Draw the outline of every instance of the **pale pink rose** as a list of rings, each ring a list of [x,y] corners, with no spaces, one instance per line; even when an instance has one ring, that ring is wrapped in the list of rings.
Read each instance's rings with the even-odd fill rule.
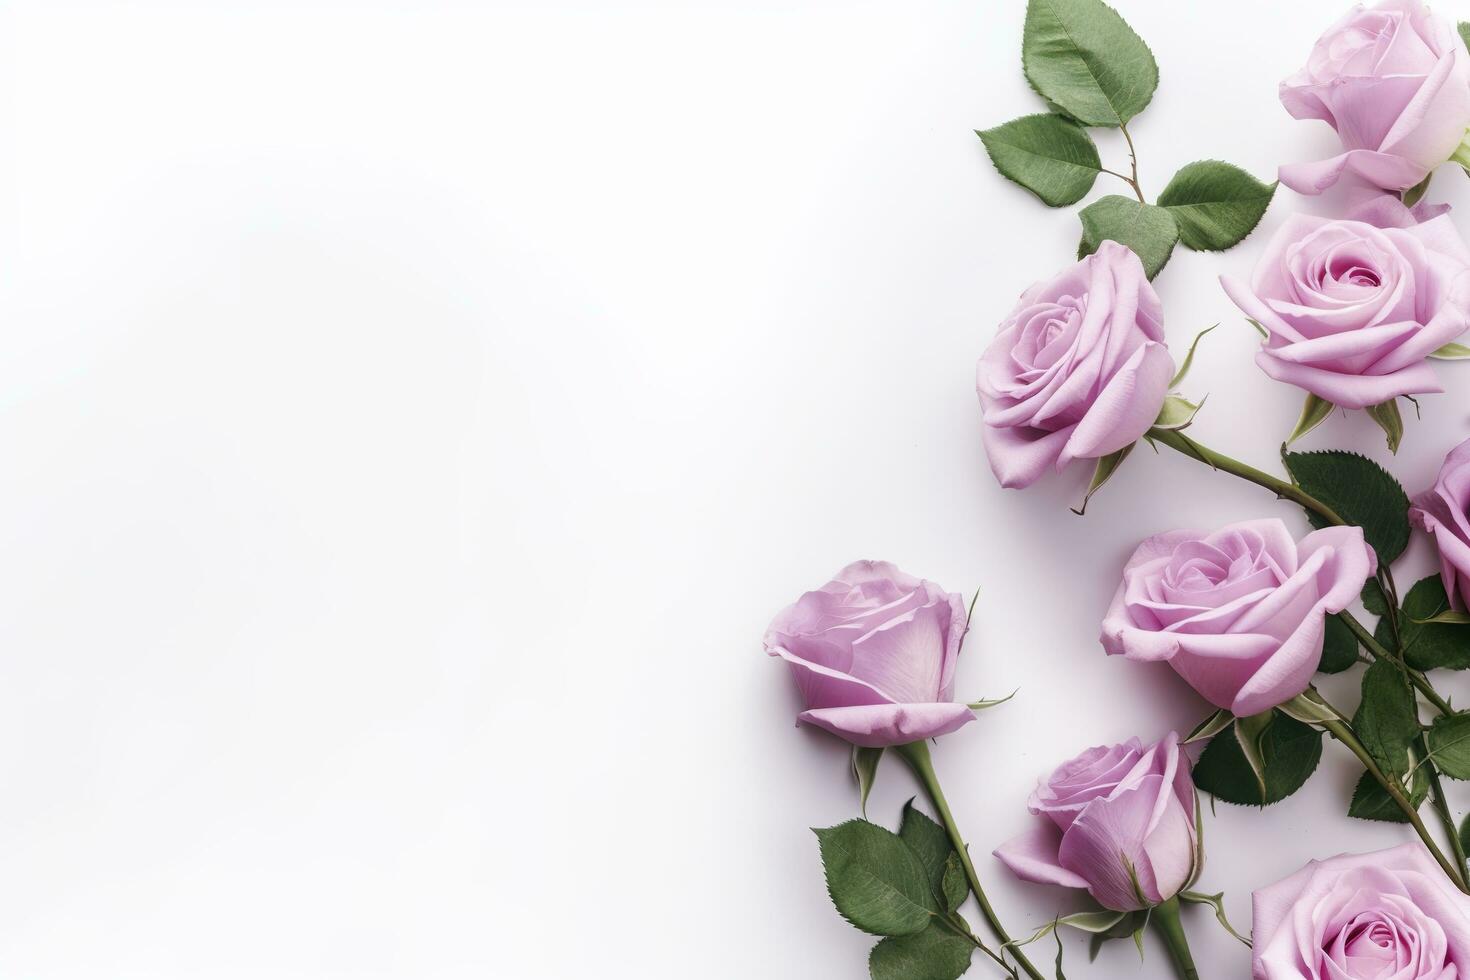
[[[1147,538],[1128,560],[1121,583],[1102,626],[1101,640],[1106,652],[1141,661],[1166,661],[1206,700],[1241,717],[1261,713],[1306,691],[1322,655],[1326,614],[1339,612],[1356,599],[1377,562],[1359,527],[1332,527],[1309,533],[1298,543],[1278,518],[1232,524],[1217,531],[1173,531]]]
[[[1026,487],[1052,469],[1059,470],[1075,459],[1104,457],[1134,443],[1151,427],[1162,407],[1175,369],[1164,341],[1161,304],[1135,253],[1111,239],[1052,280],[1031,286],[1022,297],[978,362],[976,386],[984,417],[983,442],[993,473],[1004,488]]]
[[[1188,759],[1181,753],[1177,734],[1172,733],[1146,749],[1136,737],[1120,745],[1094,747],[1060,766],[1038,785],[1028,802],[1028,809],[1038,817],[1032,830],[996,848],[994,855],[1023,880],[1086,889],[1102,906],[1122,912],[1140,909],[1166,902],[1196,878],[1203,862],[1195,824],[1196,802]]]
[[[1452,157],[1470,129],[1470,59],[1452,21],[1433,15],[1419,0],[1388,0],[1370,9],[1356,6],[1317,41],[1305,67],[1281,83],[1279,97],[1293,118],[1322,120],[1335,127],[1345,152],[1325,161],[1284,165],[1279,171],[1280,182],[1304,194],[1321,193],[1346,173],[1386,190],[1402,190],[1422,182],[1432,169]]]
[[[975,714],[966,704],[953,702],[954,675],[959,649],[966,629],[967,611],[962,597],[911,575],[886,562],[858,561],[842,569],[830,583],[803,596],[775,617],[763,638],[766,651],[788,662],[806,705],[798,720],[819,726],[855,744],[871,747],[898,745],[952,732],[972,720]]]
[[[1225,275],[1220,280],[1231,300],[1268,333],[1255,361],[1267,374],[1342,407],[1362,408],[1387,402],[1400,395],[1443,391],[1426,357],[1470,328],[1470,253],[1447,215],[1403,227],[1379,228],[1362,221],[1338,220],[1299,214],[1288,219],[1269,242],[1254,271],[1250,286]],[[1413,217],[1378,205],[1371,213],[1378,221],[1401,221]]]
[[[1455,609],[1463,611],[1470,609],[1470,439],[1454,449],[1445,459],[1432,487],[1415,498],[1409,513],[1410,520],[1433,536],[1438,551],[1442,582],[1450,602]]]
[[[1253,893],[1253,980],[1465,980],[1470,977],[1470,899],[1452,884],[1418,841],[1367,854],[1345,854],[1323,861],[1314,861],[1288,878]]]

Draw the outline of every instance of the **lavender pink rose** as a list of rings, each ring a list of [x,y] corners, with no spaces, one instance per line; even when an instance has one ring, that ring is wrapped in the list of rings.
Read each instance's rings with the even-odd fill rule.
[[[932,582],[913,577],[886,562],[858,561],[844,568],[822,588],[807,593],[775,617],[763,638],[766,651],[788,662],[806,705],[798,720],[820,727],[858,745],[874,747],[898,745],[952,732],[975,718],[968,705],[953,702],[955,665],[967,624],[967,611],[961,595],[945,592]]]
[[[1196,879],[1203,863],[1196,823],[1196,796],[1186,757],[1181,753],[1177,735],[1172,732],[1156,744],[1145,747],[1135,737],[1120,745],[1093,747],[1065,763],[1040,782],[1028,801],[1028,810],[1038,818],[1033,829],[1001,846],[993,854],[1018,876],[1026,881],[1086,889],[1104,907],[1122,912],[1140,909],[1166,902]]]
[[[1136,254],[1114,241],[1104,241],[1098,250],[1049,281],[1033,285],[1024,294],[978,362],[976,386],[984,417],[983,442],[994,475],[1004,488],[1029,486],[1049,470],[1059,470],[1075,459],[1104,457],[1134,443],[1154,423],[1165,399],[1175,368],[1164,341],[1161,304]]]
[[[1162,533],[1143,541],[1126,564],[1122,581],[1101,628],[1105,651],[1141,661],[1166,661],[1206,700],[1239,716],[1255,715],[1305,692],[1324,649],[1325,615],[1345,609],[1358,595],[1377,562],[1359,527],[1332,527],[1312,532],[1297,542],[1279,519],[1235,523],[1213,532],[1184,530]]]
[[[1450,602],[1455,609],[1465,611],[1470,608],[1470,439],[1456,448],[1446,457],[1433,486],[1415,499],[1409,513],[1412,522],[1426,531],[1434,538],[1439,556],[1442,582]]]
[[[1367,854],[1342,856],[1310,863],[1294,875],[1253,893],[1253,980],[1463,980],[1470,975],[1470,898],[1456,890],[1418,842]]]
[[[1365,222],[1294,214],[1273,236],[1255,269],[1250,286],[1228,276],[1220,279],[1229,297],[1268,334],[1255,361],[1269,375],[1345,408],[1362,408],[1390,401],[1400,395],[1443,391],[1426,357],[1470,328],[1470,253],[1447,215],[1414,224],[1381,228]]]
[[[1303,194],[1318,194],[1346,175],[1385,190],[1402,190],[1422,182],[1435,167],[1455,155],[1470,128],[1470,60],[1452,22],[1432,14],[1419,0],[1388,0],[1369,9],[1357,5],[1318,40],[1303,68],[1280,84],[1280,99],[1293,118],[1324,120],[1336,130],[1345,151],[1329,160],[1281,166],[1280,182]]]

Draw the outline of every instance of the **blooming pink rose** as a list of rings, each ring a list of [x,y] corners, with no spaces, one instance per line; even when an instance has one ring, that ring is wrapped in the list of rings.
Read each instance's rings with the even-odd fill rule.
[[[1409,513],[1410,520],[1433,536],[1439,553],[1443,585],[1453,607],[1462,611],[1470,609],[1470,439],[1454,449],[1446,458],[1433,486],[1415,499]]]
[[[1269,334],[1255,360],[1270,377],[1300,387],[1334,404],[1354,409],[1388,402],[1399,395],[1443,391],[1426,357],[1470,328],[1470,254],[1447,215],[1404,227],[1378,228],[1364,222],[1299,215],[1290,217],[1273,237],[1257,265],[1249,288],[1234,278],[1220,277],[1226,293]]]
[[[847,566],[819,590],[808,592],[774,618],[763,639],[767,652],[788,662],[807,707],[798,717],[858,745],[876,747],[903,744],[952,732],[975,718],[968,705],[952,702],[956,661],[968,618],[961,595],[945,592],[934,583],[918,579],[885,562],[860,561]]]
[[[1033,285],[1024,294],[978,362],[976,384],[984,418],[983,441],[993,473],[1004,488],[1026,487],[1051,468],[1060,469],[1076,458],[1101,458],[1132,444],[1155,422],[1175,369],[1163,339],[1161,304],[1135,253],[1110,240],[1050,281]]]
[[[1124,568],[1123,579],[1104,621],[1101,639],[1106,652],[1142,661],[1166,660],[1206,700],[1239,716],[1255,715],[1291,699],[1306,690],[1322,654],[1326,614],[1341,611],[1357,597],[1377,562],[1359,527],[1332,527],[1312,532],[1297,543],[1280,519],[1266,519],[1232,524],[1214,532],[1174,531],[1152,536],[1139,546]]]
[[[1464,980],[1470,976],[1470,899],[1453,886],[1419,842],[1365,854],[1346,854],[1323,861],[1314,861],[1290,877],[1253,893],[1253,980]]]
[[[1419,0],[1388,0],[1369,10],[1357,5],[1318,40],[1305,67],[1281,83],[1279,93],[1282,103],[1295,119],[1323,119],[1337,131],[1346,152],[1325,161],[1281,166],[1280,182],[1303,194],[1317,194],[1334,184],[1345,172],[1388,191],[1413,187],[1456,152],[1470,127],[1470,60],[1452,22],[1431,14]]]
[[[1195,820],[1196,800],[1187,758],[1182,757],[1177,734],[1171,732],[1155,745],[1144,748],[1136,737],[1116,746],[1091,748],[1054,770],[1029,797],[1028,810],[1039,817],[1033,829],[996,849],[994,855],[1023,880],[1087,889],[1102,906],[1119,911],[1132,911],[1166,902],[1196,878],[1202,865]]]

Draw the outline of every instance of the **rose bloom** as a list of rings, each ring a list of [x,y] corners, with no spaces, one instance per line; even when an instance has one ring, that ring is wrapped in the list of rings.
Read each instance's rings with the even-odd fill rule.
[[[1357,597],[1377,562],[1359,527],[1332,527],[1309,533],[1298,543],[1279,519],[1235,523],[1213,532],[1183,530],[1158,534],[1144,541],[1129,560],[1101,632],[1105,651],[1141,661],[1166,660],[1204,699],[1239,716],[1252,716],[1287,701],[1306,690],[1321,658],[1327,614],[1341,611]]]
[[[983,442],[993,473],[1004,488],[1029,486],[1050,469],[1059,470],[1076,458],[1101,458],[1132,444],[1155,422],[1175,369],[1164,341],[1161,304],[1136,254],[1114,241],[1105,241],[1095,253],[1072,265],[1051,281],[1035,284],[1023,294],[978,363],[976,384],[984,418]]]
[[[1370,9],[1357,6],[1318,39],[1305,67],[1281,83],[1279,93],[1282,103],[1295,119],[1321,119],[1335,128],[1346,152],[1325,161],[1281,166],[1280,182],[1303,194],[1319,194],[1346,173],[1388,191],[1406,189],[1424,180],[1433,168],[1451,158],[1470,129],[1470,60],[1452,22],[1433,15],[1419,0],[1389,0]]]
[[[975,718],[968,705],[953,702],[954,670],[968,619],[963,597],[905,573],[887,562],[859,561],[845,567],[821,589],[807,593],[775,617],[764,637],[765,651],[788,662],[806,705],[798,720],[816,725],[860,746],[877,747],[905,744],[954,731]]]
[[[1400,395],[1443,391],[1426,357],[1470,328],[1470,254],[1447,215],[1403,227],[1379,228],[1364,222],[1294,214],[1274,235],[1257,265],[1250,286],[1223,275],[1220,282],[1233,302],[1268,333],[1255,361],[1272,378],[1300,387],[1334,404],[1350,409],[1385,403]]]
[[[1439,553],[1441,576],[1445,590],[1453,607],[1462,611],[1470,609],[1470,439],[1451,451],[1445,460],[1433,486],[1415,499],[1409,513],[1410,520],[1433,536]]]
[[[1367,854],[1341,856],[1311,863],[1288,878],[1253,893],[1253,980],[1463,980],[1470,975],[1470,898],[1459,892],[1417,842]]]
[[[1187,760],[1180,751],[1178,736],[1172,732],[1147,749],[1135,737],[1120,745],[1093,747],[1065,763],[1040,782],[1028,801],[1028,809],[1039,818],[1033,829],[996,849],[994,855],[1023,880],[1086,889],[1102,906],[1119,911],[1132,911],[1166,902],[1196,878],[1202,864],[1196,825],[1196,796]]]

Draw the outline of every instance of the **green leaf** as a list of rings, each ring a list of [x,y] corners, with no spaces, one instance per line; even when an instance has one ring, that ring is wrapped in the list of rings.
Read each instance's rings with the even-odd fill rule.
[[[1347,522],[1362,527],[1367,541],[1374,549],[1380,566],[1389,565],[1401,555],[1408,542],[1410,532],[1407,515],[1410,499],[1396,479],[1375,462],[1355,453],[1332,451],[1283,453],[1283,460],[1294,481],[1313,497],[1325,504]],[[1322,516],[1308,510],[1308,519],[1317,529],[1329,525]]]
[[[1448,609],[1430,618],[1414,621],[1423,624],[1437,624],[1460,625],[1470,624],[1470,614],[1451,609]]]
[[[968,894],[968,882],[947,834],[941,826],[914,806],[912,799],[905,803],[898,836],[923,865],[936,900],[943,900],[944,911],[952,911],[960,905]],[[960,873],[958,886],[953,880],[948,868],[952,857]]]
[[[1352,631],[1338,615],[1328,615],[1325,620],[1325,631],[1322,655],[1318,667],[1319,672],[1333,674],[1347,670],[1358,662],[1359,643]]]
[[[1470,22],[1462,22],[1458,22],[1457,29],[1463,43],[1470,45]]]
[[[1193,904],[1207,904],[1214,908],[1217,920],[1228,933],[1248,948],[1252,946],[1251,941],[1237,932],[1228,919],[1223,904],[1223,891],[1212,895],[1189,891],[1182,891],[1178,896],[1182,902]]]
[[[1288,446],[1306,435],[1325,421],[1335,409],[1334,405],[1314,394],[1308,393],[1295,427],[1284,445]]]
[[[1458,835],[1461,845],[1463,851],[1470,852],[1470,814],[1467,814],[1466,818],[1462,821],[1459,828]]]
[[[1348,812],[1349,816],[1361,819],[1400,823],[1408,823],[1407,818],[1387,792],[1370,773],[1364,771],[1355,788]],[[1417,809],[1428,796],[1428,776],[1421,768],[1411,775],[1406,792],[1412,806]]]
[[[961,860],[957,852],[952,851],[946,859],[941,884],[941,895],[945,911],[954,912],[963,904],[970,892],[969,881]]]
[[[1218,322],[1210,327],[1203,330],[1197,334],[1191,344],[1181,365],[1169,384],[1169,389],[1172,390],[1182,383],[1191,368],[1200,341],[1209,333],[1219,326]]]
[[[1179,395],[1171,394],[1166,397],[1163,405],[1154,423],[1153,428],[1176,430],[1188,427],[1192,422],[1203,404],[1203,400],[1198,404],[1191,402]]]
[[[1244,805],[1266,805],[1284,799],[1300,788],[1316,768],[1321,758],[1320,731],[1277,712],[1258,739],[1259,753],[1264,765],[1266,791],[1263,797],[1257,780],[1235,734],[1230,731],[1221,732],[1205,748],[1193,770],[1195,782],[1199,789],[1229,803]]]
[[[1042,113],[1018,118],[994,128],[977,132],[998,172],[1033,193],[1048,206],[1057,207],[1072,204],[1084,197],[1092,187],[1101,167],[1101,162],[1095,145],[1085,129],[1070,119],[1052,113]]]
[[[1406,208],[1413,208],[1427,193],[1432,177],[1432,172],[1420,182],[1402,192],[1402,202]]]
[[[1470,668],[1470,627],[1458,622],[1438,621],[1451,609],[1440,576],[1432,575],[1415,583],[1404,597],[1399,626],[1405,661],[1416,670],[1446,669],[1459,670]],[[1391,649],[1394,644],[1390,625],[1385,617],[1378,623],[1374,637]]]
[[[969,940],[935,924],[915,934],[885,938],[874,947],[868,959],[871,980],[957,980],[969,967],[974,947]]]
[[[1426,736],[1432,761],[1442,773],[1452,778],[1462,780],[1470,779],[1470,714],[1461,712],[1436,718]]]
[[[1376,422],[1386,435],[1387,443],[1391,453],[1395,455],[1403,437],[1403,423],[1395,398],[1387,402],[1365,408],[1366,414]]]
[[[924,864],[896,834],[864,820],[852,820],[834,827],[814,830],[818,837],[829,893],[839,913],[857,928],[875,935],[898,936],[921,932],[939,910]]]
[[[1234,719],[1233,714],[1226,709],[1219,709],[1198,724],[1183,740],[1183,744],[1188,744],[1212,737],[1230,725]]]
[[[1011,700],[1018,693],[1019,687],[1004,697],[989,699],[982,699],[967,703],[967,706],[973,711],[978,711],[983,710],[1004,704]]]
[[[1387,775],[1402,776],[1411,768],[1410,748],[1416,741],[1420,732],[1416,703],[1404,675],[1392,661],[1380,660],[1370,665],[1363,675],[1361,701],[1351,726],[1372,758]]]
[[[1113,240],[1129,248],[1139,256],[1149,280],[1153,278],[1167,262],[1178,239],[1178,230],[1168,210],[1117,195],[1109,195],[1094,202],[1078,212],[1084,229],[1077,257],[1082,258],[1095,252],[1104,240]]]
[[[1080,508],[1072,508],[1073,513],[1083,516],[1091,497],[1103,487],[1113,476],[1136,445],[1132,443],[1120,450],[1097,459],[1093,476]]]
[[[1148,911],[1135,911],[1123,915],[1114,926],[1102,932],[1092,934],[1089,947],[1090,960],[1095,960],[1103,944],[1109,941],[1132,937],[1136,938],[1147,925]]]
[[[1308,690],[1279,705],[1278,710],[1298,721],[1308,724],[1320,724],[1327,721],[1344,720],[1332,707],[1322,700],[1313,687]]]
[[[1115,10],[1098,0],[1029,0],[1022,42],[1022,59],[1025,76],[1040,95],[1085,125],[1119,127],[1147,107],[1158,83],[1158,66],[1146,45]]]
[[[1267,789],[1264,753],[1262,743],[1266,731],[1273,721],[1274,712],[1269,709],[1265,712],[1245,717],[1237,717],[1234,728],[1234,732],[1238,746],[1256,781],[1259,798],[1265,799]]]
[[[1208,160],[1188,164],[1177,172],[1157,199],[1158,205],[1167,208],[1178,226],[1180,240],[1189,248],[1199,250],[1221,250],[1230,248],[1247,237],[1260,221],[1271,201],[1276,185],[1263,183],[1239,167],[1220,161]]]
[[[1374,616],[1384,616],[1388,614],[1389,603],[1378,581],[1374,578],[1369,578],[1361,591],[1361,600],[1366,610]]]
[[[876,772],[884,751],[882,747],[873,748],[854,745],[852,749],[851,762],[852,771],[859,787],[861,812],[866,816],[866,805],[876,776]]]
[[[1431,358],[1445,360],[1456,360],[1470,358],[1470,347],[1455,342],[1451,342],[1444,345],[1427,355]]]

